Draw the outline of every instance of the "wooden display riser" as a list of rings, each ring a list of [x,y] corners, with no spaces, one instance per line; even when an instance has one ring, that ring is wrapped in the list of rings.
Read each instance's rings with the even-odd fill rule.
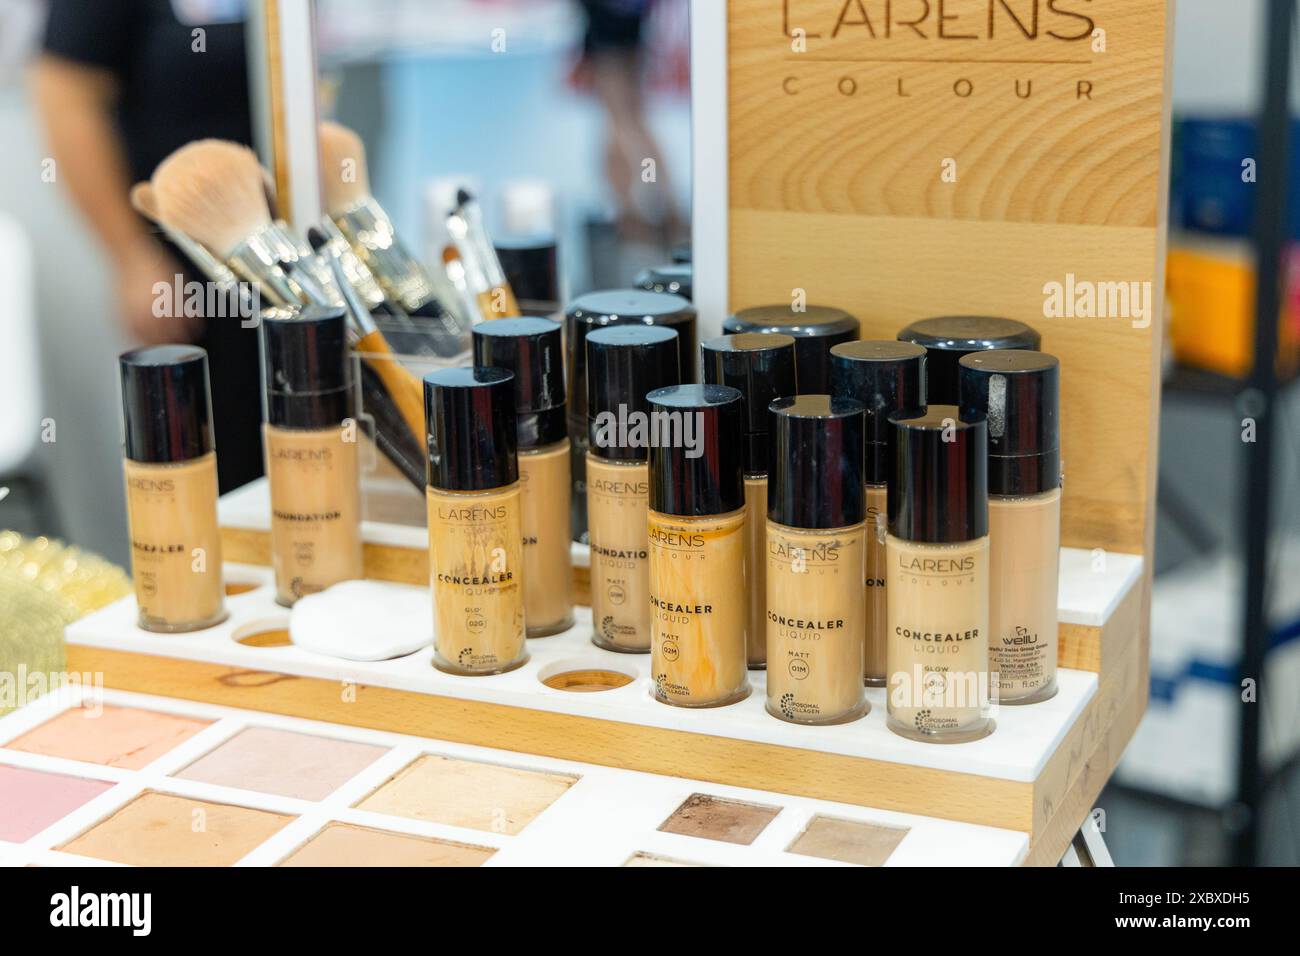
[[[613,654],[590,644],[590,612],[580,607],[575,627],[562,635],[530,641],[531,662],[514,672],[486,679],[446,676],[432,667],[430,649],[394,661],[358,663],[327,658],[293,646],[260,649],[236,641],[252,625],[286,626],[289,612],[274,603],[269,568],[230,564],[227,577],[261,585],[230,599],[231,620],[205,632],[167,637],[136,629],[134,600],[126,599],[68,628],[68,665],[74,671],[103,673],[106,686],[568,759],[1018,830],[1030,836],[1029,864],[1055,865],[1091,809],[1146,705],[1140,662],[1142,560],[1137,556],[1065,550],[1062,558],[1060,691],[1054,699],[1031,707],[1001,707],[994,735],[979,742],[945,747],[903,740],[886,729],[884,690],[868,689],[872,712],[852,724],[821,728],[795,726],[774,719],[764,710],[765,674],[752,671],[750,698],[727,708],[698,711],[670,707],[652,700],[648,656]],[[367,526],[368,572],[379,578],[420,581],[427,565],[421,529]],[[258,564],[266,558],[266,530],[229,521],[258,509],[259,490],[253,486],[223,500],[227,556]],[[585,668],[621,671],[634,679],[619,691],[579,694],[548,688],[541,681],[560,672]]]

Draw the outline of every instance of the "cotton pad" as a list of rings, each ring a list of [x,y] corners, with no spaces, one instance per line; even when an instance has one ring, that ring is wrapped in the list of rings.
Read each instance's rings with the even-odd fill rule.
[[[293,607],[290,616],[290,638],[295,645],[320,654],[352,661],[380,661],[407,655],[432,644],[432,606],[429,592],[422,588],[368,580],[353,580],[339,583],[321,592],[303,597]]]

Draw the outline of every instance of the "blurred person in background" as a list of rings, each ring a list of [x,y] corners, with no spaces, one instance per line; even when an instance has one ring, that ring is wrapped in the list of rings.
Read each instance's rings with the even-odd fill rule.
[[[645,51],[652,10],[665,0],[579,0],[588,18],[582,54],[574,73],[574,84],[591,91],[601,102],[606,118],[604,173],[614,193],[618,209],[620,233],[625,240],[673,242],[685,238],[686,227],[676,207],[660,149],[647,123],[645,96],[646,74]],[[655,160],[655,183],[642,183],[643,164],[646,159]]]
[[[33,92],[58,177],[104,247],[115,272],[118,316],[129,336],[141,345],[196,342],[209,352],[221,491],[226,492],[263,474],[260,434],[261,411],[257,332],[231,316],[206,319],[154,314],[155,284],[205,280],[130,207],[129,190],[134,183],[148,179],[167,154],[192,140],[211,137],[251,144],[252,137],[242,0],[50,0],[43,47],[33,71]]]

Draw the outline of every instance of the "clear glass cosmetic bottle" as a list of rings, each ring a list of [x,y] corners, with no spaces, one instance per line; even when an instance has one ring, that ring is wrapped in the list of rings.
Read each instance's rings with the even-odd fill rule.
[[[833,346],[858,339],[861,326],[857,318],[841,309],[829,306],[811,305],[797,312],[788,303],[742,309],[728,318],[723,323],[723,332],[730,335],[748,333],[789,335],[795,339],[798,386],[802,394],[828,394],[830,387],[830,353]]]
[[[678,334],[679,375],[672,383],[692,382],[696,361],[696,311],[689,301],[680,295],[636,289],[616,289],[591,292],[574,299],[566,313],[565,324],[569,430],[572,447],[572,478],[573,484],[572,535],[574,541],[589,543],[586,496],[586,464],[589,410],[587,404],[588,394],[586,337],[591,333],[612,325],[660,326],[671,329]]]
[[[162,346],[126,352],[119,360],[124,420],[124,465],[128,519],[139,627],[156,632],[186,632],[214,626],[226,619],[220,535],[217,518],[218,483],[206,351],[191,346]]]
[[[1020,321],[990,316],[940,316],[918,320],[899,332],[897,339],[919,345],[927,349],[926,384],[926,403],[953,405],[959,404],[958,362],[966,355],[983,350],[1038,350],[1042,338],[1037,331]]]
[[[648,542],[650,411],[646,395],[656,389],[678,384],[678,345],[676,332],[668,328],[618,325],[591,333],[587,338],[588,427],[589,449],[586,460],[593,642],[607,650],[648,654],[651,648],[651,617]]]
[[[518,475],[514,375],[501,368],[442,369],[425,376],[424,385],[429,447],[428,521],[430,541],[430,568],[434,607],[434,666],[449,673],[467,676],[499,674],[519,667],[528,660],[523,585],[522,503]]]
[[[717,707],[736,702],[749,695],[746,659],[745,507],[742,462],[744,406],[739,390],[717,385],[686,385],[657,389],[647,395],[651,412],[662,425],[650,450],[648,531],[650,563],[651,655],[656,700],[684,707]]]
[[[861,402],[822,395],[805,395],[777,400],[771,404],[772,440],[770,445],[767,541],[767,711],[780,719],[802,724],[834,724],[854,720],[868,711],[863,682],[864,626],[865,497],[863,475],[864,410]]]
[[[740,391],[744,397],[745,413],[743,422],[745,509],[745,569],[748,610],[746,634],[748,668],[754,669],[766,668],[766,536],[768,487],[769,405],[774,399],[796,395],[795,339],[776,333],[740,333],[707,340],[702,346],[704,381],[709,384],[729,386]]]
[[[895,416],[891,457],[894,461],[888,499],[889,533],[886,541],[888,642],[887,727],[902,736],[926,742],[957,743],[979,739],[992,732],[988,643],[989,617],[989,555],[987,489],[987,434],[984,420],[964,421],[955,406],[931,405],[926,412]]]
[[[525,608],[528,638],[557,634],[570,628],[574,622],[570,527],[570,449],[566,419],[562,332],[560,324],[541,318],[500,319],[475,326],[472,336],[476,366],[504,368],[514,374],[519,465],[522,500]]]
[[[989,430],[990,665],[996,676],[1000,704],[1031,704],[1055,695],[1058,654],[1058,592],[1060,541],[1061,477],[1059,413],[1060,367],[1056,357],[1035,351],[987,351],[963,357],[959,369],[963,416],[986,416]]]
[[[883,526],[887,513],[888,442],[891,430],[889,417],[905,410],[924,408],[924,387],[925,349],[911,343],[895,341],[861,341],[836,345],[831,352],[832,395],[861,401],[865,408],[865,461],[864,470],[867,524],[865,581],[866,613],[864,679],[867,686],[885,686],[887,633],[886,565]]]
[[[355,422],[345,313],[341,308],[312,306],[300,310],[271,312],[263,317],[261,328],[265,394],[264,445],[271,500],[271,548],[278,603],[291,607],[298,599],[343,581],[363,578],[357,426]]]

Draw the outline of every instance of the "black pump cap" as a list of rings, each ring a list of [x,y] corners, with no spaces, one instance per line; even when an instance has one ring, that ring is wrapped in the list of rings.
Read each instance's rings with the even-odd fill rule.
[[[689,300],[692,299],[693,287],[692,288],[693,267],[690,262],[674,263],[646,269],[638,274],[634,283],[638,288],[648,291],[678,295]]]
[[[831,394],[861,401],[866,409],[865,432],[865,475],[867,483],[882,484],[888,481],[888,445],[891,435],[890,416],[900,412],[924,407],[924,376],[926,353],[925,348],[908,342],[864,340],[837,345],[831,351]]]
[[[267,420],[270,425],[291,429],[314,430],[335,427],[352,414],[351,364],[345,311],[340,307],[311,305],[298,309],[274,310],[264,315],[261,322],[262,356]]]
[[[987,418],[989,453],[989,494],[1002,496],[1033,495],[1060,487],[1061,477],[1059,409],[1060,365],[1056,357],[1042,352],[1021,350],[997,350],[970,354],[959,362],[962,415]]]
[[[178,463],[201,457],[215,450],[206,350],[194,346],[166,345],[129,351],[119,357],[121,388],[125,429],[125,455],[128,460],[146,463]]]
[[[586,416],[586,364],[585,337],[598,328],[613,325],[661,326],[673,329],[678,335],[680,383],[694,381],[697,348],[696,325],[697,314],[690,302],[680,296],[634,289],[590,292],[573,301],[567,313],[566,322],[570,395],[569,402],[570,414],[579,420]]]
[[[670,328],[617,325],[593,332],[586,339],[588,362],[588,429],[590,452],[598,457],[612,460],[643,461],[648,457],[646,443],[620,441],[636,437],[626,416],[634,412],[644,414],[648,412],[647,394],[653,390],[679,384],[678,365],[678,335]],[[607,429],[598,420],[603,414],[615,418],[614,426]]]
[[[1035,330],[1022,322],[1005,318],[985,316],[945,316],[922,319],[904,328],[896,337],[901,341],[913,342],[927,349],[928,355],[926,372],[927,384],[927,403],[957,405],[959,401],[958,361],[966,355],[978,351],[998,349],[1039,350],[1042,336]]]
[[[428,441],[429,487],[447,491],[484,491],[512,485],[518,480],[516,411],[513,373],[501,368],[465,367],[439,370],[424,376],[424,390]]]
[[[744,402],[741,393],[733,388],[716,385],[682,385],[658,389],[649,393],[648,400],[652,414],[666,414],[665,423],[650,451],[649,507],[663,514],[689,517],[728,514],[744,508],[743,443]]]
[[[547,234],[498,238],[496,245],[497,256],[515,297],[521,304],[554,306],[553,311],[558,310],[561,297],[558,264],[558,248],[556,238]]]
[[[829,351],[837,344],[858,339],[859,323],[856,318],[839,308],[810,305],[802,312],[795,312],[789,305],[772,305],[743,309],[724,321],[723,329],[726,334],[747,333],[779,333],[795,337],[799,390],[805,394],[828,394],[831,386]]]
[[[772,521],[791,527],[809,529],[832,529],[852,526],[865,521],[865,491],[863,473],[864,406],[859,401],[825,395],[804,395],[782,398],[771,403],[772,433],[769,464],[768,515]]]
[[[504,368],[514,374],[519,449],[532,449],[563,441],[567,436],[563,358],[562,327],[556,322],[539,318],[509,318],[480,323],[473,329],[473,353],[475,366]]]
[[[984,419],[963,420],[956,406],[932,405],[923,413],[908,412],[891,419],[896,433],[890,451],[894,463],[888,493],[888,532],[903,540],[927,543],[956,543],[982,538],[988,533],[987,486],[987,431]]]
[[[702,344],[703,376],[705,383],[733,387],[744,396],[745,412],[743,426],[745,446],[745,474],[767,474],[771,420],[768,408],[772,401],[797,394],[795,339],[779,334],[740,333],[711,339]]]

